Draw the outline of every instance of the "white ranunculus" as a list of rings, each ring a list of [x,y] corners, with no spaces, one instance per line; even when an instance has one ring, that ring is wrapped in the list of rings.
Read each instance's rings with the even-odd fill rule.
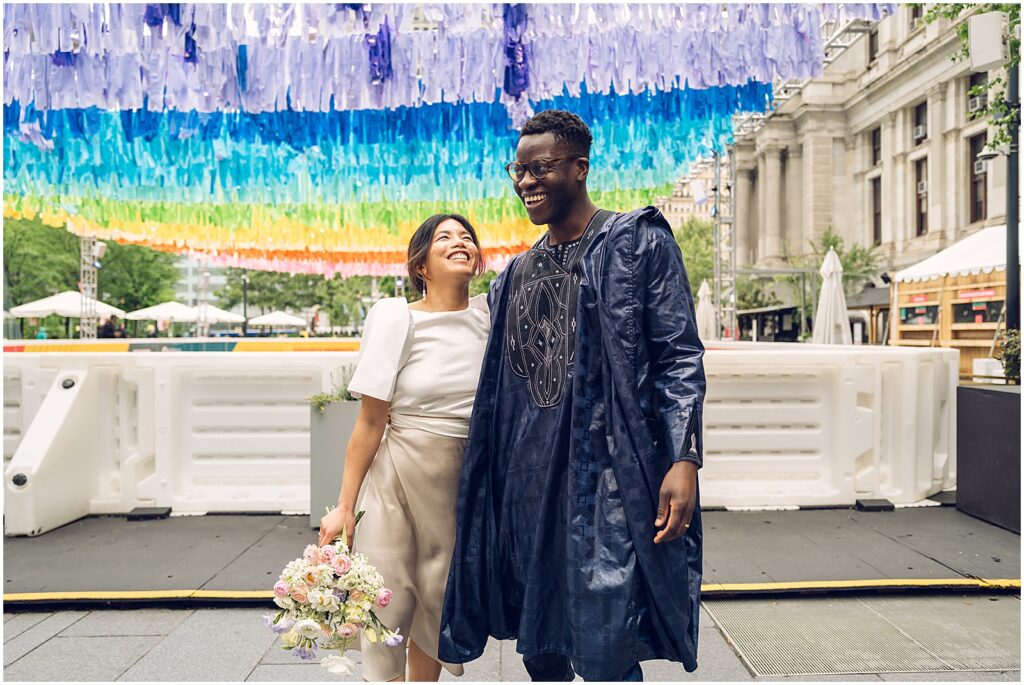
[[[303,637],[315,639],[322,633],[318,622],[311,619],[302,619],[294,625],[293,630]]]
[[[337,675],[347,675],[353,673],[355,665],[350,659],[344,656],[336,655],[331,655],[321,659],[321,665],[331,673]]]

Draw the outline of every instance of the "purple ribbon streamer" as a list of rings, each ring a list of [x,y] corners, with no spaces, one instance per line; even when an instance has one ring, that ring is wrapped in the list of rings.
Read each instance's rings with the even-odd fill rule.
[[[76,53],[68,51],[58,51],[51,54],[51,61],[54,66],[69,66],[74,67],[76,63]]]
[[[506,94],[513,97],[518,97],[529,88],[529,65],[527,51],[522,36],[526,29],[527,21],[527,6],[523,4],[514,4],[506,3],[503,9],[504,33],[506,64],[503,89]]]
[[[393,76],[391,53],[391,40],[390,29],[387,17],[386,16],[377,35],[367,34],[365,38],[365,42],[368,49],[369,69],[370,80],[372,85],[379,85]]]

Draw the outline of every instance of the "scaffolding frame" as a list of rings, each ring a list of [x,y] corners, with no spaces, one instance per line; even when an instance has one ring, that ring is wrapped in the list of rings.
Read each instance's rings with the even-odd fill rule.
[[[96,265],[97,241],[94,236],[82,236],[80,240],[80,291],[83,295],[80,315],[80,339],[97,339],[98,318],[96,311],[96,303],[98,296],[98,270]]]
[[[721,156],[717,151],[712,153],[714,174],[713,198],[714,228],[713,244],[714,250],[714,277],[713,294],[715,305],[717,331],[721,340],[738,340],[737,299],[736,281],[737,271],[737,257],[735,237],[735,197],[734,193],[736,169],[734,150],[730,147],[727,157],[728,163],[723,179],[723,173]]]

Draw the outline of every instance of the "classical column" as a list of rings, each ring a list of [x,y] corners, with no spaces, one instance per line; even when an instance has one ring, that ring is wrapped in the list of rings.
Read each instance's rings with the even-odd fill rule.
[[[897,221],[895,201],[896,197],[895,170],[895,115],[892,111],[883,116],[881,123],[881,163],[882,167],[881,186],[882,231],[881,240],[881,247],[891,255],[894,251]]]
[[[949,202],[953,196],[947,194],[946,177],[945,143],[944,139],[945,105],[946,97],[944,84],[938,84],[929,90],[927,98],[928,110],[928,231],[931,236],[946,232],[948,241],[953,242],[952,231],[955,231],[955,223],[949,220],[946,206],[954,203]]]
[[[795,143],[789,146],[785,170],[786,202],[784,210],[784,234],[791,250],[796,254],[801,254],[808,249],[807,241],[803,233],[802,211],[803,201],[803,166],[802,147]]]
[[[750,242],[757,247],[752,259],[756,262],[763,260],[766,254],[766,207],[767,187],[766,176],[767,176],[765,155],[762,153],[757,155],[757,177],[756,181],[758,208],[755,226],[756,238]]]
[[[766,149],[764,154],[765,164],[765,177],[762,187],[765,193],[764,208],[764,215],[765,251],[763,257],[773,261],[779,261],[783,254],[783,243],[781,205],[781,184],[782,176],[780,148],[774,146]]]
[[[738,266],[742,267],[751,263],[750,247],[753,234],[752,197],[753,188],[751,174],[753,170],[746,168],[740,168],[737,162],[736,180],[735,235],[735,246]]]

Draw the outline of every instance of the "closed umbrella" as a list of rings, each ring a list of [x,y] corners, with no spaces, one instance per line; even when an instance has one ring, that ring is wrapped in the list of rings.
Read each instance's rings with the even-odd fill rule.
[[[703,340],[717,340],[718,336],[716,314],[712,300],[711,293],[711,289],[706,280],[703,280],[697,292],[698,301],[696,311],[696,315],[699,339]]]
[[[10,313],[19,318],[39,318],[52,315],[66,317],[81,318],[83,301],[87,299],[78,291],[65,291],[58,294],[11,308]],[[94,299],[95,307],[95,312],[98,317],[107,318],[113,315],[123,317],[125,312],[118,308]]]
[[[820,269],[823,281],[814,316],[812,339],[813,344],[835,344],[852,345],[852,340],[842,279],[843,269],[838,256],[834,250],[830,248]]]

